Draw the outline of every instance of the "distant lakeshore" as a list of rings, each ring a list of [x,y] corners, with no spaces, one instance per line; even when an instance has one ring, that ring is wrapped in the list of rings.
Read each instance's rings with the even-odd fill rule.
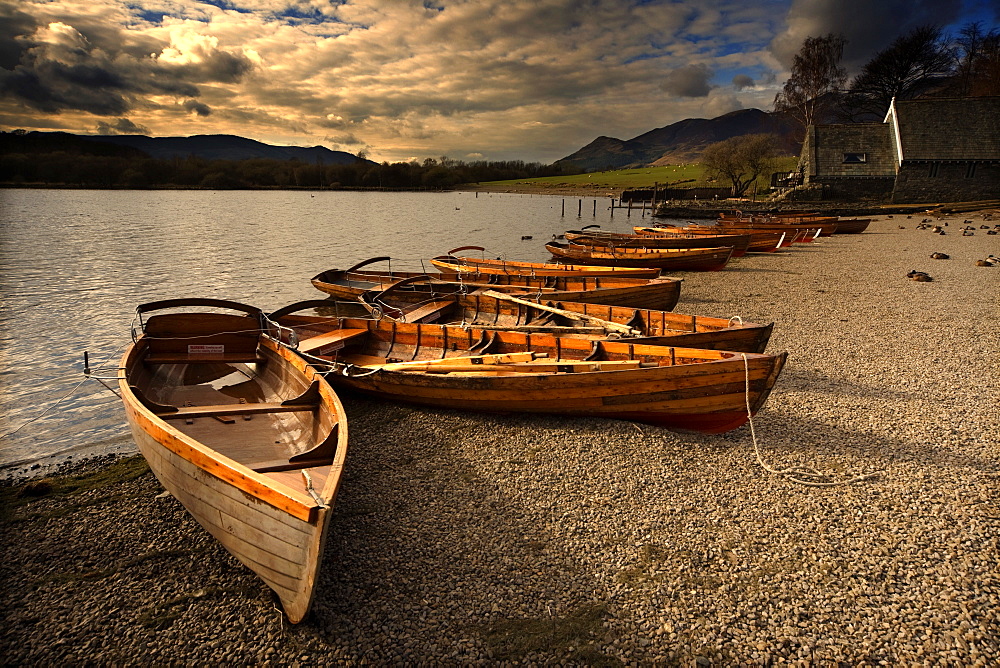
[[[878,215],[921,212],[956,213],[980,211],[1000,211],[1000,200],[973,202],[900,204],[869,202],[821,201],[787,202],[766,200],[733,199],[729,200],[670,200],[657,206],[658,215],[669,218],[713,219],[721,212],[737,209],[750,213],[763,213],[779,211],[814,211],[843,216]],[[448,188],[392,187],[282,186],[239,188],[224,188],[224,190],[278,190],[312,192],[445,192],[449,191],[574,198],[617,199],[629,188],[565,183],[534,183],[523,181],[514,183],[467,183]],[[93,190],[220,190],[209,186],[177,186],[167,185],[132,188],[113,186],[105,188],[70,184],[58,185],[39,183],[0,183],[0,188],[14,189]]]

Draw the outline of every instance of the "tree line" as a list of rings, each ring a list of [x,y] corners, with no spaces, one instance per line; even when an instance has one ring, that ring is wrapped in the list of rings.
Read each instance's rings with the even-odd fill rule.
[[[37,185],[98,188],[177,188],[256,189],[267,188],[440,190],[466,183],[576,174],[583,170],[561,163],[548,165],[517,160],[464,162],[443,157],[439,159],[429,158],[421,162],[377,163],[361,159],[351,164],[328,164],[258,158],[235,160],[210,160],[193,155],[163,159],[153,158],[137,150],[89,141],[74,141],[63,135],[57,143],[39,141],[36,133],[15,130],[0,133],[0,183],[11,185]]]
[[[995,28],[986,30],[981,22],[971,22],[962,27],[955,36],[946,35],[940,27],[931,25],[920,26],[896,38],[889,46],[875,54],[849,82],[847,73],[840,63],[847,40],[841,34],[808,37],[794,58],[790,77],[775,97],[774,110],[791,115],[805,128],[812,124],[834,120],[843,122],[880,121],[885,115],[893,98],[903,100],[929,96],[948,97],[1000,96],[1000,32]]]

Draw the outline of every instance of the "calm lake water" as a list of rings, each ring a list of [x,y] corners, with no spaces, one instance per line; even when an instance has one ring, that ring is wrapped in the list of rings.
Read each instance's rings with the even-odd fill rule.
[[[543,261],[549,258],[542,244],[566,230],[596,223],[609,230],[625,231],[644,221],[639,212],[609,211],[610,199],[459,192],[444,193],[25,190],[0,190],[0,436],[0,475],[54,455],[77,457],[107,451],[134,451],[119,399],[95,381],[83,378],[83,352],[88,350],[95,375],[111,376],[130,337],[129,330],[136,304],[165,298],[212,297],[246,302],[270,311],[293,301],[326,297],[311,286],[309,278],[328,268],[344,268],[374,256],[392,256],[394,268],[432,269],[426,259],[462,245],[484,246],[489,257]],[[106,372],[95,370],[104,361]]]

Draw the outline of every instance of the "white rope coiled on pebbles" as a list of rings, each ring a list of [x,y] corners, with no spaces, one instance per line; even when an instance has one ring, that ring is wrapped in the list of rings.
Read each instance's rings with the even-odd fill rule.
[[[757,439],[753,422],[750,401],[750,390],[749,367],[746,353],[742,354],[745,371],[745,398],[749,425],[757,462],[765,470],[771,473],[783,476],[790,481],[802,485],[818,487],[829,487],[856,483],[877,477],[877,473],[860,475],[849,479],[837,481],[831,480],[829,476],[810,467],[796,466],[780,469],[773,468],[763,461]]]

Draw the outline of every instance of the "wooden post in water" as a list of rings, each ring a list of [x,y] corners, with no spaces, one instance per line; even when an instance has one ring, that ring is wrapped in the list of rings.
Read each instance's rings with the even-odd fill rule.
[[[613,218],[614,214],[615,207],[615,203],[616,199],[612,197],[611,201],[611,205],[610,210],[611,214],[610,217]]]
[[[561,216],[565,217],[565,199],[562,199],[562,205]]]
[[[593,216],[596,217],[597,204],[597,200],[595,199],[593,203]]]
[[[578,217],[582,217],[582,199],[581,199],[579,200],[578,201]]]

